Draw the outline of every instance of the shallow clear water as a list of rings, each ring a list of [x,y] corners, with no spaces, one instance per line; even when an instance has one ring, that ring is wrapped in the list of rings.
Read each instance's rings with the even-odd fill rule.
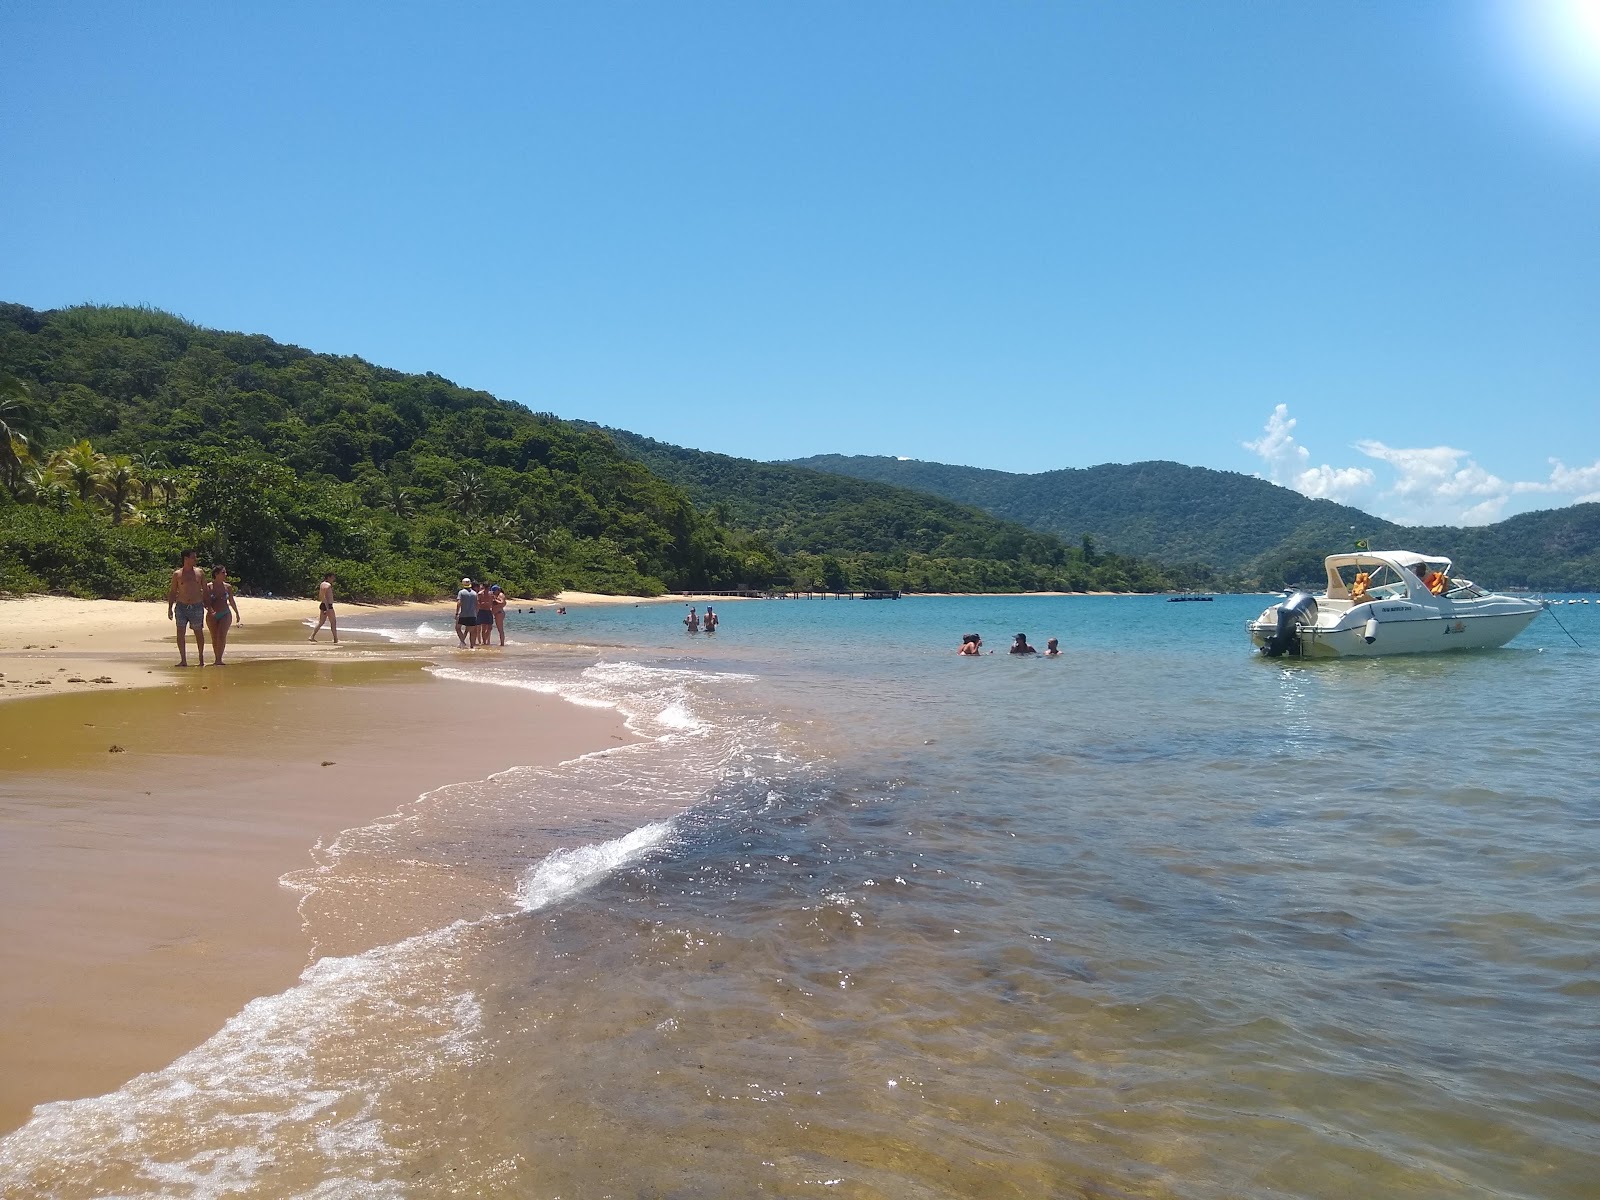
[[[444,654],[444,671],[621,707],[648,741],[550,770],[519,771],[425,796],[400,820],[350,832],[296,878],[325,958],[290,993],[256,1002],[206,1047],[106,1098],[51,1106],[0,1145],[0,1183],[57,1194],[698,1195],[1333,1197],[1355,1195],[1593,1197],[1600,1168],[1600,773],[1593,754],[1600,619],[1593,606],[1559,612],[1585,650],[1543,616],[1506,650],[1346,662],[1270,663],[1251,653],[1242,628],[1262,598],[1168,605],[1161,598],[994,597],[728,603],[716,638],[686,636],[676,605],[512,615],[512,638],[555,645],[540,655]],[[1003,653],[1013,632],[1061,637],[1064,658],[1017,660]],[[442,624],[382,622],[397,638],[449,641]],[[973,661],[952,653],[967,630],[1000,653]]]

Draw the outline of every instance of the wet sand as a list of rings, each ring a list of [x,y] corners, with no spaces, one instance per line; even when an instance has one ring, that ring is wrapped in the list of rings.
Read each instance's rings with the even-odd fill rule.
[[[184,672],[169,688],[45,696],[0,705],[0,1089],[0,1132],[15,1128],[42,1101],[100,1094],[197,1046],[253,997],[282,990],[295,980],[311,953],[297,913],[298,894],[280,885],[280,875],[310,865],[309,848],[448,782],[482,778],[511,766],[553,763],[630,739],[616,713],[580,709],[553,698],[436,679],[413,661],[249,661],[242,658],[226,668]]]

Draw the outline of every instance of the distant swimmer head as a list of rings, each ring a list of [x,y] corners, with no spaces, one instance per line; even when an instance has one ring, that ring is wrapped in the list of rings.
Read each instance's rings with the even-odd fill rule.
[[[1051,638],[1047,640],[1047,649],[1053,651],[1059,648],[1057,638]]]

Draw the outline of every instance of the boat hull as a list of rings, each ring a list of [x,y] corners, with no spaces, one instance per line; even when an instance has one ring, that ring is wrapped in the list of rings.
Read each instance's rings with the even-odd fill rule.
[[[1426,614],[1425,609],[1390,620],[1374,613],[1378,622],[1372,643],[1365,638],[1367,614],[1359,609],[1330,627],[1302,626],[1299,630],[1299,649],[1291,649],[1287,656],[1309,658],[1360,657],[1495,648],[1510,642],[1539,614],[1537,607],[1530,605],[1527,611],[1503,612],[1487,614],[1445,613]],[[1263,648],[1276,629],[1276,623],[1258,619],[1247,625],[1253,644]]]

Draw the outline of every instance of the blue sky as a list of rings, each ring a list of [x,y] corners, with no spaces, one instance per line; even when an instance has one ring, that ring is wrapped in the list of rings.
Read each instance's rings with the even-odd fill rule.
[[[1024,471],[1156,458],[1255,473],[1400,520],[1470,522],[1600,495],[1600,0],[1302,4],[1241,3],[492,5],[28,5],[0,0],[7,68],[0,80],[0,297],[44,308],[86,301],[155,304],[199,321],[451,378],[530,405],[701,448],[766,459],[835,452],[892,454]]]

